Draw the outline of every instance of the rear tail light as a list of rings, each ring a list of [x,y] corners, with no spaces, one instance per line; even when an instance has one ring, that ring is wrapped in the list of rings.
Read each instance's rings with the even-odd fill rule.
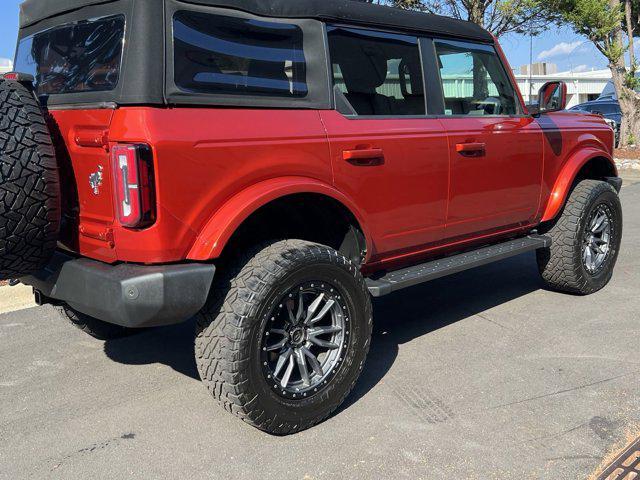
[[[145,145],[117,145],[112,148],[112,161],[117,219],[122,226],[130,228],[141,228],[149,226],[155,222],[155,195],[152,158],[150,148]]]
[[[9,72],[1,76],[6,80],[21,82],[28,83],[32,84],[35,80],[33,76],[31,75],[18,72]]]

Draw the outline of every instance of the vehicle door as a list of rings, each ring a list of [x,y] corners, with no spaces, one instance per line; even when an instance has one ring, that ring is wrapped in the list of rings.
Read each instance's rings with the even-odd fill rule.
[[[543,170],[542,131],[532,117],[523,114],[523,106],[505,66],[493,45],[434,39],[434,45],[440,74],[439,78],[444,107],[442,122],[449,136],[449,152],[451,160],[451,173],[446,234],[448,239],[485,234],[524,226],[534,222],[539,205]]]
[[[443,238],[446,215],[449,167],[447,138],[440,121],[427,116],[423,73],[419,40],[414,36],[345,27],[328,26],[328,41],[337,109],[320,113],[329,137],[336,187],[348,195],[366,213],[378,256],[437,242]]]

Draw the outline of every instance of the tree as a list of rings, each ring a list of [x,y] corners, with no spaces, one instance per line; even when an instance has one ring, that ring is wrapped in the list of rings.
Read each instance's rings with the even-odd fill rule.
[[[551,0],[548,6],[555,14],[559,13],[573,28],[576,32],[588,38],[607,59],[612,74],[612,78],[622,113],[622,121],[620,139],[622,146],[634,144],[640,139],[640,95],[638,91],[640,84],[636,76],[637,66],[633,40],[638,24],[639,0]]]
[[[400,8],[417,10],[449,16],[478,24],[498,37],[508,33],[535,34],[548,25],[551,14],[551,10],[547,8],[545,0],[364,0],[370,3],[386,4]]]

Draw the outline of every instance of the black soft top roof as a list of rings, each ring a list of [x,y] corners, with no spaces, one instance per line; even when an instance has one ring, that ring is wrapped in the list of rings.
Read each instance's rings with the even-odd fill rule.
[[[441,16],[417,12],[413,12],[350,0],[180,0],[185,3],[232,8],[261,16],[289,18],[317,19],[325,21],[338,22],[404,30],[408,31],[477,40],[485,42],[493,42],[493,38],[487,31],[472,23]],[[27,0],[21,5],[20,28],[31,26],[45,19],[64,13],[76,10],[86,6],[110,3],[116,0]]]

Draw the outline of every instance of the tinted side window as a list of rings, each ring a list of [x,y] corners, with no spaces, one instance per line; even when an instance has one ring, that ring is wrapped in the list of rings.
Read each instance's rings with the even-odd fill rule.
[[[105,91],[114,90],[118,85],[123,48],[125,28],[125,19],[121,15],[102,19],[61,26],[21,40],[18,46],[16,57],[16,71],[32,74],[36,80],[35,84],[37,93],[42,95]]]
[[[443,41],[437,40],[435,43],[445,100],[445,115],[466,115],[471,116],[494,115],[515,115],[519,113],[519,102],[514,88],[499,57],[492,46],[462,42]]]
[[[284,97],[303,97],[307,95],[306,66],[303,45],[303,33],[300,27],[285,23],[268,22],[196,12],[179,11],[174,15],[174,72],[176,85],[182,90],[195,93],[260,95]]]
[[[589,107],[592,112],[597,112],[603,114],[617,114],[621,112],[618,106],[613,104],[602,103],[604,104],[595,104]]]
[[[329,27],[328,31],[330,55],[333,68],[334,84],[339,88],[358,115],[398,116],[409,115],[424,115],[426,111],[422,69],[417,38],[408,36],[341,27]]]

